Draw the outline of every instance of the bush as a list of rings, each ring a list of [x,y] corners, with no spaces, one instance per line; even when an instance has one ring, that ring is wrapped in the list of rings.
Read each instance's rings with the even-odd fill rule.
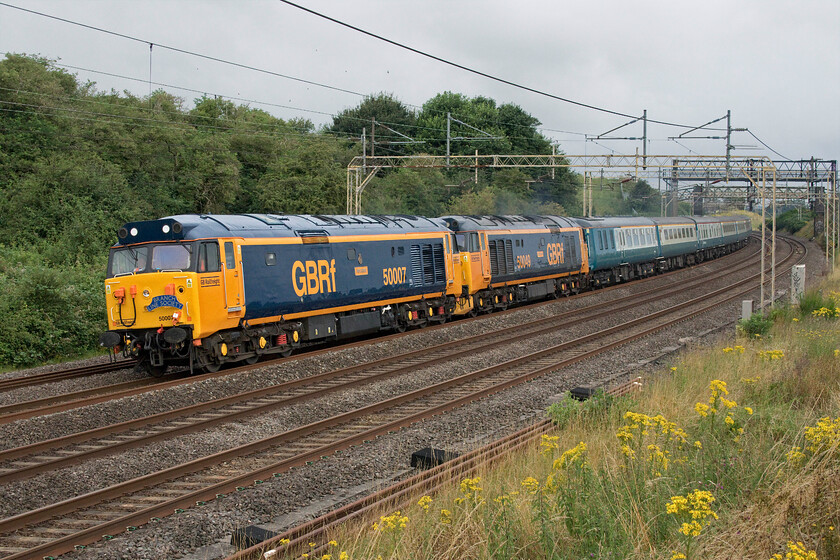
[[[599,389],[595,394],[585,401],[579,401],[572,397],[570,393],[566,392],[561,400],[549,406],[547,413],[550,419],[560,428],[566,427],[574,421],[603,421],[612,414],[621,414],[632,406],[633,400],[628,397],[617,397],[610,395]]]
[[[834,309],[839,305],[837,299],[832,295],[826,296],[819,290],[809,290],[800,298],[799,307],[800,314],[803,316],[810,316],[813,312],[823,308]]]
[[[769,332],[773,324],[773,318],[769,316],[765,317],[761,312],[754,313],[748,320],[742,319],[738,321],[737,330],[740,334],[753,338],[757,336],[766,336]]]
[[[0,324],[0,365],[18,367],[31,365],[53,359],[78,355],[92,351],[97,347],[98,334],[106,329],[102,290],[102,272],[95,267],[76,266],[59,269],[51,268],[40,262],[39,255],[21,251],[7,250],[0,261],[0,282],[4,287],[0,300],[0,314],[4,319]]]

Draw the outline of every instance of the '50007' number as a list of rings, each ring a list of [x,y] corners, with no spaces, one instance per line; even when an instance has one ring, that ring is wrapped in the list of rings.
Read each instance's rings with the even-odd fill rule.
[[[406,267],[400,267],[396,268],[387,268],[383,269],[383,283],[385,286],[405,283],[406,275]]]

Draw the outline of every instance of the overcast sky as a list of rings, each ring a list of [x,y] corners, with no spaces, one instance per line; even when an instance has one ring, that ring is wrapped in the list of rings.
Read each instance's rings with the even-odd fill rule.
[[[308,8],[453,62],[561,97],[631,115],[640,115],[645,108],[650,119],[698,126],[732,111],[732,127],[748,128],[783,157],[837,159],[840,154],[840,2],[833,0],[598,1],[470,1],[298,0]],[[583,134],[598,135],[630,119],[575,106],[459,70],[364,35],[275,0],[243,1],[114,1],[0,0],[15,5],[142,39],[143,44],[0,5],[0,51],[40,55],[84,70],[69,69],[83,80],[95,81],[99,90],[127,90],[141,96],[149,94],[149,42],[190,51],[361,94],[388,92],[410,106],[419,106],[439,92],[450,91],[517,104],[542,122],[542,133],[558,141],[566,154],[633,153],[642,143],[633,141],[586,142]],[[283,118],[304,117],[318,124],[331,122],[330,114],[358,105],[360,96],[154,47],[150,80],[191,103],[199,94],[178,88],[252,100],[250,104]],[[650,124],[648,154],[724,154],[724,140],[667,140],[685,130]],[[761,146],[748,133],[733,133],[735,146]],[[735,150],[735,155],[781,157],[763,148]],[[642,136],[641,123],[615,133],[621,136]],[[90,71],[120,74],[137,80],[120,79]]]

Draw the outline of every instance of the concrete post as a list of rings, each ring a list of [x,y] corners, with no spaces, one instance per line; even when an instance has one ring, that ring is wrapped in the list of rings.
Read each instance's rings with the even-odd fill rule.
[[[754,300],[742,300],[742,304],[741,317],[744,320],[749,320],[752,315],[754,311]]]
[[[804,293],[805,289],[805,265],[796,265],[792,267],[791,276],[791,305],[798,305],[801,297]]]

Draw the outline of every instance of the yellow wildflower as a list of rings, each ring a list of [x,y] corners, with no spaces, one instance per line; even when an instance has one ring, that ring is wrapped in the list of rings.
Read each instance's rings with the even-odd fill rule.
[[[699,449],[702,449],[702,444],[699,440],[694,442],[694,446]]]
[[[673,556],[672,554],[671,560],[683,560],[687,559],[685,554],[674,551],[673,552]]]
[[[380,523],[374,523],[373,528],[375,531],[390,532],[398,532],[405,528],[409,520],[407,516],[402,516],[400,511],[398,511],[388,516],[380,516]]]
[[[341,551],[339,555],[339,560],[349,560],[349,556],[347,552],[345,551]]]
[[[686,520],[681,525],[679,532],[687,536],[695,537],[699,535],[704,527],[714,519],[718,519],[718,515],[711,509],[711,504],[716,500],[710,492],[701,490],[696,490],[684,496],[673,496],[666,506],[666,513]]]
[[[584,442],[580,442],[577,446],[564,452],[560,458],[554,461],[553,466],[555,470],[567,469],[577,463],[582,466],[586,464],[586,459],[585,454],[587,447]]]
[[[802,464],[806,458],[805,454],[801,452],[803,451],[801,447],[795,446],[786,454],[787,461],[792,465],[796,467]]]
[[[828,416],[819,420],[815,427],[806,426],[805,433],[805,438],[809,443],[808,450],[815,454],[824,451],[833,449],[835,453],[838,451],[838,445],[840,445],[840,417],[832,421]]]
[[[702,403],[697,402],[694,408],[696,412],[702,417],[706,417],[708,416],[709,406],[703,403]]]
[[[541,435],[540,453],[547,457],[551,455],[554,450],[559,449],[558,442],[560,436],[549,436],[545,434]]]
[[[429,509],[432,502],[432,498],[429,496],[423,496],[418,502],[418,504],[423,510],[427,512]]]
[[[446,509],[441,509],[440,514],[440,524],[452,524],[452,515],[450,510]]]
[[[534,478],[529,476],[524,479],[521,484],[523,485],[530,494],[536,494],[539,490],[539,486],[540,484],[538,480]]]
[[[334,540],[331,540],[328,542],[329,546],[333,547],[337,547],[338,546],[338,542]]]
[[[784,557],[780,554],[774,554],[771,558],[771,560],[818,560],[817,558],[816,551],[812,550],[808,550],[802,542],[793,543],[791,540],[787,544],[788,550]]]
[[[735,350],[731,347],[725,347],[727,348],[723,348],[723,352],[726,353],[730,353],[734,351]]]

